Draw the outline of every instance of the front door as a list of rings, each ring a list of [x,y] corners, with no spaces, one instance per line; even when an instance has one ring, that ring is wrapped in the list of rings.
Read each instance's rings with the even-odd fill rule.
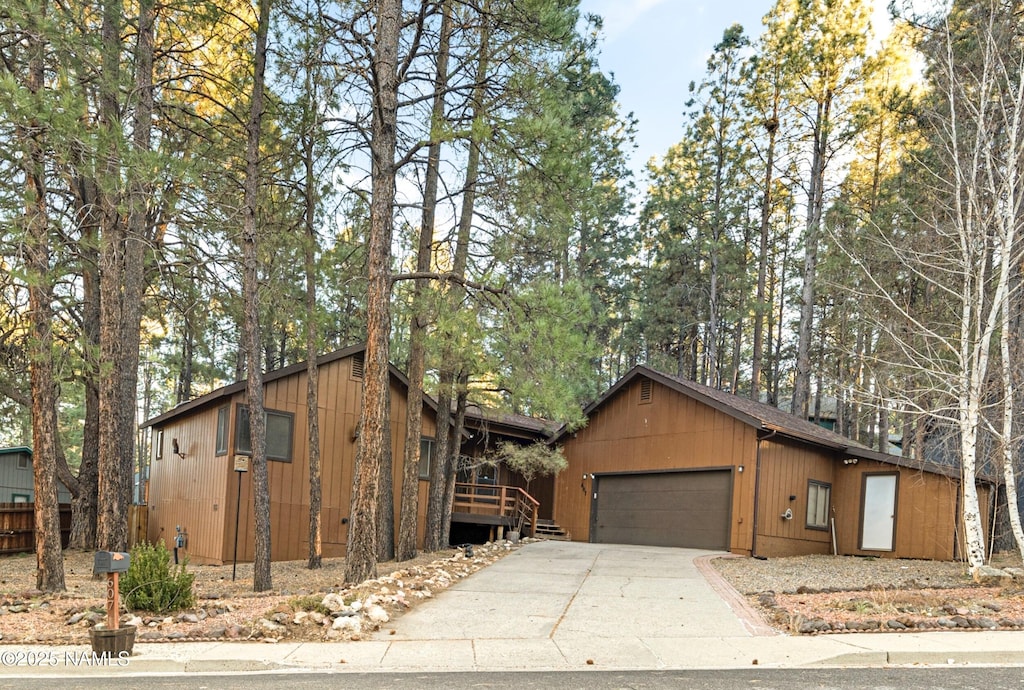
[[[894,536],[898,474],[893,474],[864,474],[861,535],[861,550],[880,551],[892,551],[894,547]]]

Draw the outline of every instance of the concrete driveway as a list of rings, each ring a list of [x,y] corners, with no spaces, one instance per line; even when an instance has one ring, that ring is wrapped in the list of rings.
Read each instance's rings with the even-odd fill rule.
[[[416,668],[427,661],[418,653],[429,648],[435,663],[460,667],[464,664],[540,668],[563,667],[566,663],[606,667],[659,668],[675,666],[680,655],[706,654],[696,640],[752,637],[756,632],[707,581],[696,560],[713,552],[686,549],[547,541],[527,544],[498,562],[438,594],[435,600],[422,603],[375,635],[376,640],[390,640],[389,664],[403,666],[395,655],[410,654],[409,665]],[[429,647],[402,643],[429,642]],[[457,658],[471,652],[472,658]],[[463,642],[472,641],[471,650]]]

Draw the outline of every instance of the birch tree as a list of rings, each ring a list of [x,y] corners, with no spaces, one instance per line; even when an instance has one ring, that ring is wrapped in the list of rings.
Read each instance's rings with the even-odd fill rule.
[[[872,242],[889,254],[897,268],[920,282],[935,299],[924,309],[890,290],[887,276],[880,276],[864,255],[852,257],[867,279],[866,288],[888,307],[888,314],[909,325],[895,330],[892,317],[874,322],[896,345],[915,384],[900,401],[909,409],[945,420],[956,432],[961,475],[961,498],[966,560],[975,575],[984,564],[986,555],[977,484],[979,469],[985,463],[978,443],[985,428],[998,432],[986,419],[1000,410],[990,394],[992,384],[1000,378],[996,367],[1006,306],[1018,284],[1014,278],[1024,257],[1020,235],[1024,197],[1020,179],[1024,140],[1024,51],[1013,12],[996,1],[954,8],[922,45],[929,62],[929,78],[935,93],[923,116],[927,145],[911,175],[925,181],[924,200],[919,206],[906,207],[903,222],[873,229]],[[927,398],[934,407],[926,409],[920,403]]]

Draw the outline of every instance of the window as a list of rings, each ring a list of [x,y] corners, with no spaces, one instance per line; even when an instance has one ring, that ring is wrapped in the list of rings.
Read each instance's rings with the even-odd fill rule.
[[[830,504],[831,485],[811,479],[808,483],[808,495],[806,527],[812,529],[828,529],[828,519]]]
[[[216,441],[215,455],[218,456],[226,455],[228,450],[228,433],[229,409],[226,405],[218,409],[217,414]]]
[[[22,470],[26,470],[31,469],[31,461],[29,455],[22,453],[24,454],[20,454],[17,460],[17,468]]]
[[[163,455],[163,446],[164,432],[161,428],[160,430],[158,430],[156,435],[155,452],[154,456],[156,460],[162,459]]]
[[[286,462],[291,462],[292,456],[294,414],[271,410],[265,410],[266,430],[266,447],[267,459]],[[235,452],[240,454],[251,455],[252,451],[251,445],[248,407],[239,404],[236,411]]]
[[[31,503],[31,496],[27,494],[14,493],[12,496],[12,502],[16,504]]]
[[[430,470],[435,451],[435,440],[431,438],[421,437],[419,472],[419,479],[430,479]]]

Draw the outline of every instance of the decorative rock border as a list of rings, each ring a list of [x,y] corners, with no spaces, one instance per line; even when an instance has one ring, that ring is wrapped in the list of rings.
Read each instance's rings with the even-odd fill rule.
[[[1024,630],[1024,618],[979,616],[955,614],[937,617],[925,617],[906,615],[885,619],[868,619],[835,623],[831,623],[820,618],[806,618],[801,615],[794,615],[779,605],[774,592],[762,592],[756,596],[757,603],[781,627],[798,634],[818,634],[880,632],[919,632],[941,630]],[[999,604],[991,603],[986,606],[996,614],[999,610]],[[834,593],[830,590],[823,592],[802,591],[797,593]]]

